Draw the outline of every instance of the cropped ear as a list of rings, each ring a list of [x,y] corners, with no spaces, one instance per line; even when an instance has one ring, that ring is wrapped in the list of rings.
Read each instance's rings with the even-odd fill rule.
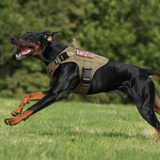
[[[46,32],[46,35],[45,33],[44,37],[48,42],[52,42],[53,41],[53,37],[55,34],[61,32],[59,31],[57,32]]]

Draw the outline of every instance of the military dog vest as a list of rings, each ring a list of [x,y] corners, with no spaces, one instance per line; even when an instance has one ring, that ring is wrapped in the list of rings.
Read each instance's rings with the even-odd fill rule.
[[[74,93],[82,95],[87,94],[91,86],[92,80],[96,71],[103,66],[108,63],[109,59],[106,58],[95,54],[91,52],[78,49],[76,49],[76,40],[74,39],[72,39],[72,41],[68,47],[64,50],[51,62],[49,64],[47,67],[47,73],[50,80],[50,88],[53,84],[53,80],[54,74],[56,70],[59,66],[61,64],[72,62],[77,64],[79,68],[79,78],[80,82],[77,87],[70,91],[72,93]]]

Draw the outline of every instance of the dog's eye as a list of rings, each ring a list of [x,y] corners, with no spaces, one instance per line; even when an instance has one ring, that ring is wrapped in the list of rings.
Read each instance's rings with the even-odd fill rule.
[[[28,35],[27,38],[27,39],[32,40],[33,38],[33,36],[32,35]]]

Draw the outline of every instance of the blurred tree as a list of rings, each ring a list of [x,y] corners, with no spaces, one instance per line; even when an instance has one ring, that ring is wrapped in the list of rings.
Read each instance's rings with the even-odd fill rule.
[[[102,55],[114,60],[156,70],[159,70],[159,66],[160,60],[159,56],[160,46],[160,36],[159,31],[160,27],[160,2],[147,0],[145,1],[141,0],[137,1],[133,0],[100,0],[102,1],[94,0],[66,0],[62,1],[56,0],[27,0],[29,1],[21,0],[12,1],[6,0],[4,2],[0,2],[0,25],[1,29],[0,44],[0,97],[21,97],[26,93],[39,91],[48,89],[48,85],[49,81],[46,75],[45,65],[37,59],[32,58],[28,58],[22,61],[15,61],[14,54],[18,52],[16,47],[15,47],[9,42],[9,38],[13,36],[19,36],[28,31],[33,31],[37,32],[50,30],[51,31],[61,31],[61,33],[56,35],[56,39],[57,39],[68,45],[72,37],[77,38],[77,47]],[[102,94],[96,98],[93,98],[93,101],[98,102],[119,102],[120,99],[109,94]],[[160,82],[157,78],[155,80],[156,85]],[[74,95],[71,95],[67,98],[72,99]]]

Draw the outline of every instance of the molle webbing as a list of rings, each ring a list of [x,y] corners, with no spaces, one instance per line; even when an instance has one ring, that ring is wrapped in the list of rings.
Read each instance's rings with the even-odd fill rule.
[[[79,76],[80,82],[78,86],[74,89],[70,91],[71,93],[82,94],[80,95],[87,94],[91,86],[91,82],[96,71],[103,66],[108,63],[109,60],[107,58],[94,54],[94,58],[90,58],[79,56],[76,53],[77,49],[76,48],[76,41],[77,40],[73,39],[69,46],[64,50],[47,66],[47,70],[48,76],[50,79],[50,84],[52,87],[53,83],[53,78],[55,70],[59,67],[60,63],[61,64],[72,62],[77,64],[79,68]]]

